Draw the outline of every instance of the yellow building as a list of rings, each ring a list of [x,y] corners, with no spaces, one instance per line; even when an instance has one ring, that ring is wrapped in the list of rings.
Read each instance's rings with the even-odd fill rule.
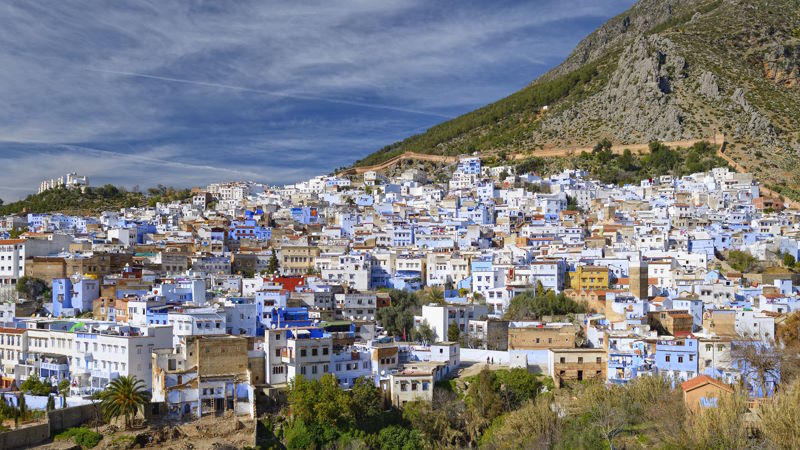
[[[578,266],[575,272],[570,273],[570,281],[572,289],[579,291],[584,290],[603,290],[609,288],[609,271],[607,267],[589,266]]]

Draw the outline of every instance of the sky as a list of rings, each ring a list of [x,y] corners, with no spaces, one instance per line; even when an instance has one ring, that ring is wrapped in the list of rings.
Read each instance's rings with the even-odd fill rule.
[[[423,0],[195,1],[147,0],[102,2],[12,0],[0,3],[0,200],[11,201],[36,191],[41,180],[74,171],[89,176],[91,185],[110,183],[125,186],[198,186],[218,181],[250,180],[273,184],[291,183],[346,166],[380,148],[515,92],[564,59],[581,39],[611,17],[631,7],[633,0],[538,0],[516,1]]]

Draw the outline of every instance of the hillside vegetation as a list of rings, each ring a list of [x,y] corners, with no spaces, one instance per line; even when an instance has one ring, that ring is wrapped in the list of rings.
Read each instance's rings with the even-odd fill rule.
[[[708,138],[717,132],[725,133],[730,156],[757,177],[777,187],[787,196],[800,198],[800,172],[798,154],[800,150],[800,0],[641,0],[625,13],[616,16],[584,39],[563,63],[517,93],[384,148],[354,163],[358,166],[376,165],[406,151],[429,154],[452,155],[479,153],[484,157],[507,153],[535,157],[540,149],[590,146],[605,139],[615,144],[630,145],[658,141],[677,141]]]
[[[355,166],[366,166],[378,164],[407,151],[451,155],[455,155],[510,144],[524,132],[524,128],[509,119],[513,117],[532,125],[536,120],[535,114],[539,113],[543,107],[565,99],[578,100],[591,92],[592,87],[600,85],[601,72],[607,74],[610,69],[605,65],[612,61],[605,61],[605,64],[593,63],[560,77],[528,86],[506,98],[454,119],[435,126],[424,133],[390,145],[356,162]],[[445,145],[455,139],[460,139],[457,147]],[[486,128],[484,133],[473,133],[474,130]]]
[[[186,199],[191,197],[191,191],[187,189],[178,189],[162,186],[148,189],[147,193],[135,191],[130,191],[109,184],[99,187],[90,187],[83,190],[75,189],[69,189],[61,187],[30,195],[22,200],[7,204],[0,203],[0,215],[27,213],[72,212],[94,212],[114,210],[130,207],[153,206],[159,202],[167,202]]]

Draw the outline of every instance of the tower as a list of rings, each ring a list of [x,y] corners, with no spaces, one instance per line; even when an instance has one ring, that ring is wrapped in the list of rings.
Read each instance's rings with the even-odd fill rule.
[[[649,286],[648,279],[648,265],[646,261],[638,260],[630,264],[629,271],[629,288],[631,293],[638,299],[648,299],[648,290]]]

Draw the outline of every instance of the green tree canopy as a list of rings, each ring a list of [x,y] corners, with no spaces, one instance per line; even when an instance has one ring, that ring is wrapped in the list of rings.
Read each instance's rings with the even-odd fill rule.
[[[585,305],[576,302],[562,293],[556,294],[551,290],[543,294],[541,293],[534,295],[530,292],[521,293],[512,299],[504,316],[505,320],[535,320],[547,315],[564,315],[570,313],[582,313],[586,311]]]
[[[125,429],[130,427],[138,412],[143,410],[145,406],[149,401],[151,395],[143,381],[135,376],[122,376],[113,380],[99,396],[101,400],[101,410],[106,420],[112,420],[121,416],[124,417]]]

